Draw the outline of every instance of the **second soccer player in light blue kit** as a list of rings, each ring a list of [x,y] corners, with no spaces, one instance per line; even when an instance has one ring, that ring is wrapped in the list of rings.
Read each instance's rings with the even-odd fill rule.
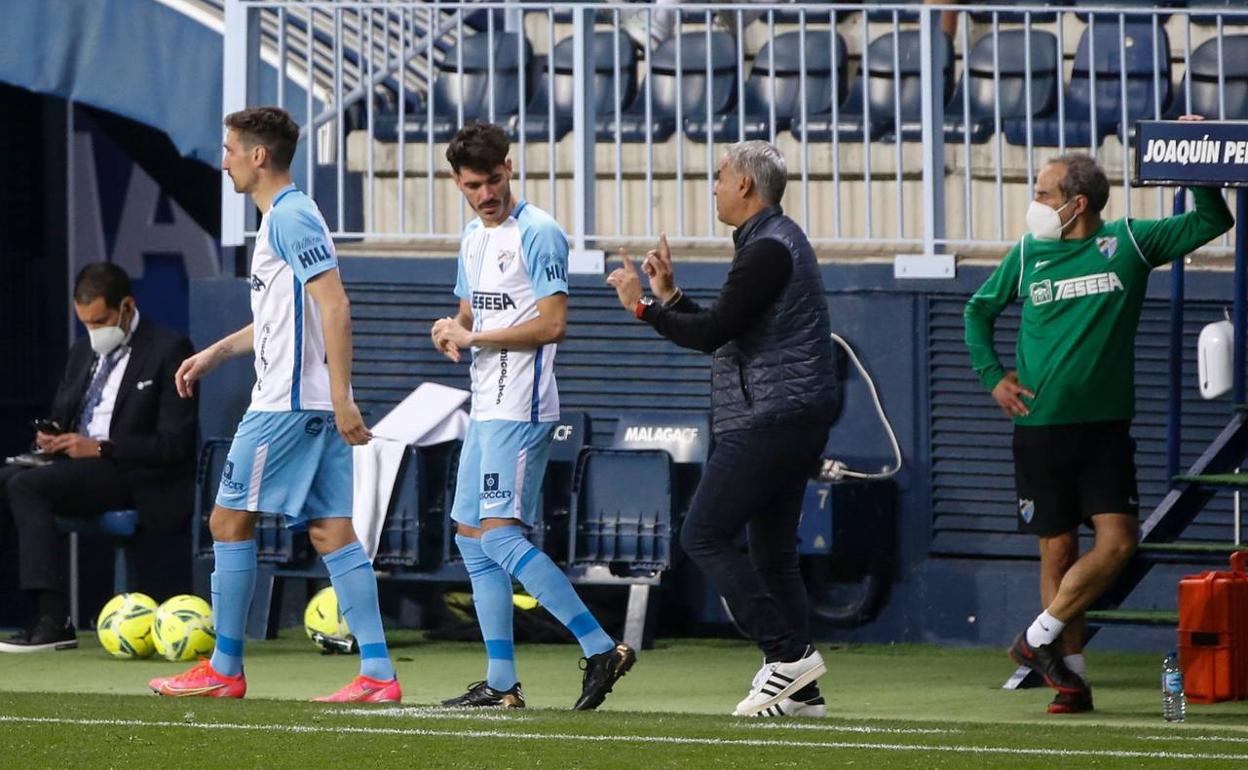
[[[461,454],[452,517],[457,526],[456,541],[468,571],[488,659],[486,678],[469,686],[467,693],[443,702],[447,706],[524,707],[524,698],[516,672],[512,628],[512,577],[576,636],[586,659],[581,695],[572,708],[594,710],[636,660],[635,651],[607,635],[576,593],[561,568],[526,538],[525,528],[534,524],[554,423],[560,416],[554,364],[557,343],[563,339],[567,315],[567,236],[549,214],[511,195],[509,141],[498,126],[471,122],[454,137],[447,150],[455,181],[478,218],[467,226],[462,236],[455,293],[460,302],[456,317],[437,320],[430,333],[436,347],[454,361],[471,348],[472,418]]]

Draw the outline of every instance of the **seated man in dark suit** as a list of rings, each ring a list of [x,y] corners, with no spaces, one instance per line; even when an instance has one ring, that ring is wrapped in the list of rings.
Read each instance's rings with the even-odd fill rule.
[[[75,629],[68,619],[64,537],[57,529],[55,516],[90,517],[112,510],[137,508],[142,528],[166,532],[184,526],[192,504],[196,431],[196,401],[177,396],[173,377],[180,363],[194,352],[187,337],[141,318],[126,271],[108,262],[87,265],[77,277],[73,295],[75,312],[89,333],[71,347],[65,372],[54,399],[51,416],[58,428],[36,431],[36,445],[53,462],[32,468],[9,465],[0,468],[0,533],[7,529],[16,534],[20,587],[34,594],[35,612],[30,625],[0,644],[1,652],[25,652],[76,647]]]

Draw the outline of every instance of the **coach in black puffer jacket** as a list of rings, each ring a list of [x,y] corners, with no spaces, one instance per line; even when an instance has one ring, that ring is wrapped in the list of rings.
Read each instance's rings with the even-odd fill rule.
[[[721,162],[714,192],[719,219],[734,227],[735,256],[717,302],[705,310],[676,287],[665,237],[642,263],[657,301],[643,295],[639,275],[624,253],[623,266],[607,277],[625,307],[678,345],[714,354],[712,372],[712,418],[715,443],[681,531],[681,544],[725,599],[735,619],[758,643],[767,661],[734,713],[742,715],[819,714],[825,709],[815,681],[826,667],[810,641],[805,591],[798,567],[797,528],[807,480],[814,470],[840,403],[839,383],[830,338],[830,323],[818,266],[807,238],[779,206],[788,176],[783,158],[773,145],[756,141],[731,145]],[[749,528],[749,555],[742,554],[734,543],[742,529]]]

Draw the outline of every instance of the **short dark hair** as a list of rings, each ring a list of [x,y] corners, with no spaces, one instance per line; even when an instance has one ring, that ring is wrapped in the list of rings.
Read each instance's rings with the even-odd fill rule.
[[[131,279],[123,269],[113,263],[105,262],[87,264],[78,274],[75,281],[73,296],[74,303],[78,305],[88,305],[100,297],[104,297],[106,306],[111,309],[119,308],[122,300],[133,294]]]
[[[503,129],[493,124],[473,121],[466,124],[452,139],[446,151],[446,157],[455,173],[459,173],[462,167],[483,173],[490,173],[506,161],[509,150],[509,141]]]
[[[1058,186],[1065,200],[1069,200],[1076,195],[1083,195],[1087,198],[1090,211],[1099,214],[1108,202],[1109,192],[1109,182],[1103,170],[1091,156],[1083,153],[1070,153],[1053,158],[1049,163],[1065,165],[1065,176]]]
[[[242,140],[250,146],[261,145],[268,149],[272,166],[279,171],[288,170],[292,162],[299,138],[299,127],[287,112],[277,107],[263,106],[246,109],[229,114],[224,120],[225,126],[238,132]]]

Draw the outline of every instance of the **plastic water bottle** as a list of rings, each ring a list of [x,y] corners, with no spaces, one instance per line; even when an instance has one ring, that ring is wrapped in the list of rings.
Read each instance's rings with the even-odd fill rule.
[[[1176,651],[1170,651],[1163,663],[1162,682],[1161,680],[1163,697],[1162,704],[1163,717],[1168,722],[1185,722],[1187,701],[1184,691],[1183,676],[1178,660],[1178,655]]]

